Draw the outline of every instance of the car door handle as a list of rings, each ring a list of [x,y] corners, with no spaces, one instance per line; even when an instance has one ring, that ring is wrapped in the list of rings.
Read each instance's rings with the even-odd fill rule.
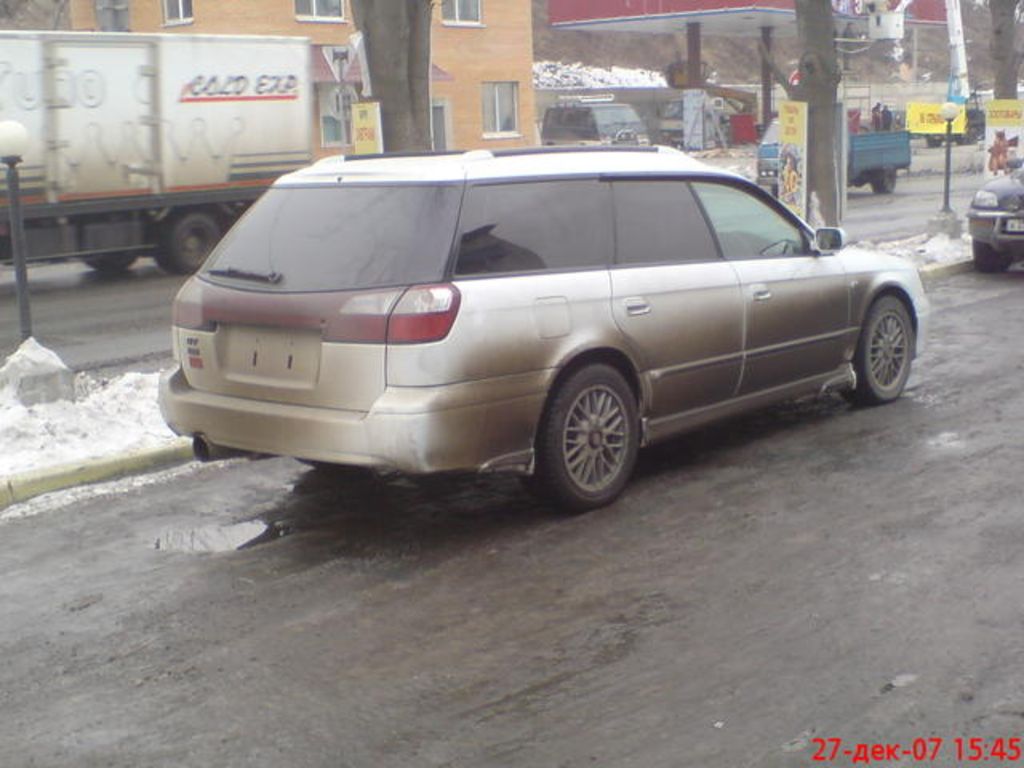
[[[770,290],[765,288],[754,290],[752,297],[754,301],[762,302],[770,300],[772,298],[772,294]]]
[[[651,307],[645,299],[637,297],[624,299],[624,305],[628,316],[639,316],[651,313]]]

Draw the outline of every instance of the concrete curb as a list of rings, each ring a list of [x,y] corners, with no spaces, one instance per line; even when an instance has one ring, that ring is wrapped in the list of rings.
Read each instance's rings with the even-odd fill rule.
[[[966,259],[966,260],[937,264],[929,264],[919,268],[919,273],[923,282],[926,286],[938,280],[954,275],[974,271],[973,259]]]
[[[189,461],[193,456],[190,439],[179,439],[168,445],[130,452],[107,458],[89,460],[43,469],[30,471],[0,478],[0,509],[43,494],[72,487],[119,478]]]

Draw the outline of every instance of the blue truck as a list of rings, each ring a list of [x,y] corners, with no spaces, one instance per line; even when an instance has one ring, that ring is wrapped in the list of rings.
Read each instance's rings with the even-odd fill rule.
[[[895,191],[897,170],[910,168],[911,160],[910,135],[907,131],[882,131],[850,134],[847,173],[848,185],[857,187],[869,184],[875,194],[886,194]],[[778,180],[779,130],[777,122],[772,122],[766,131],[759,146],[757,156],[757,183],[774,195],[778,196]]]

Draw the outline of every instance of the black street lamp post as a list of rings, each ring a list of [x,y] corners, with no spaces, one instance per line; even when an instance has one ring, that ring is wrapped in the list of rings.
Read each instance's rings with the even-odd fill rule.
[[[26,263],[27,250],[20,196],[20,181],[17,166],[21,161],[28,143],[28,135],[24,126],[16,121],[2,121],[0,125],[0,159],[6,166],[6,180],[10,225],[10,238],[13,262],[15,270],[16,292],[19,311],[19,326],[22,342],[32,336]]]
[[[951,163],[952,139],[952,125],[960,110],[959,106],[951,102],[945,102],[940,109],[940,115],[946,122],[945,141],[944,190],[943,195],[943,203],[940,213],[949,215],[954,213],[950,205]]]

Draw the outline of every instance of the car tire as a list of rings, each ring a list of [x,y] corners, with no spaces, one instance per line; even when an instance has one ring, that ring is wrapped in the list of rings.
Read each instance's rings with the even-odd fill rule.
[[[1006,271],[1010,265],[1011,261],[1010,257],[997,251],[990,245],[978,240],[972,240],[972,248],[973,260],[976,271],[986,273],[994,273]]]
[[[878,298],[868,310],[860,335],[854,357],[854,366],[857,377],[856,388],[849,393],[849,399],[857,405],[877,405],[890,402],[901,396],[910,374],[911,363],[915,347],[915,330],[909,313],[903,302],[895,296],[888,295]]]
[[[191,274],[199,269],[221,237],[222,231],[219,221],[211,214],[199,211],[194,211],[172,219],[166,224],[162,245],[155,257],[158,264],[163,270],[173,274]]]
[[[874,173],[870,179],[870,183],[873,193],[878,194],[890,194],[894,191],[896,184],[896,170],[893,168],[884,168]]]
[[[122,274],[128,270],[134,263],[137,259],[137,254],[111,254],[107,255],[87,257],[83,259],[84,263],[99,274],[107,276],[112,275]]]
[[[541,420],[536,438],[536,468],[533,478],[524,483],[531,491],[535,490],[568,512],[582,512],[611,503],[625,488],[635,465],[639,443],[639,428],[636,396],[620,372],[609,365],[595,364],[581,368],[569,375],[551,396]]]

